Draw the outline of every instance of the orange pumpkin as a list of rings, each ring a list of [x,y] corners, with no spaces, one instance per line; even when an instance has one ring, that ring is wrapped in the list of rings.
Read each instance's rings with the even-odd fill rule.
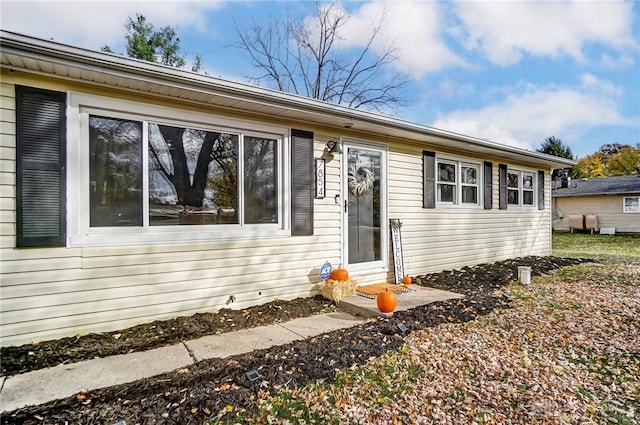
[[[390,291],[387,287],[384,291],[380,292],[376,298],[378,307],[381,312],[388,313],[392,312],[395,310],[397,303],[397,298],[393,291]]]
[[[403,277],[403,284],[408,285],[410,285],[412,282],[412,278],[408,275],[407,275]]]
[[[345,269],[339,267],[339,268],[332,270],[330,277],[332,279],[333,279],[337,281],[345,281],[349,279],[348,271]]]

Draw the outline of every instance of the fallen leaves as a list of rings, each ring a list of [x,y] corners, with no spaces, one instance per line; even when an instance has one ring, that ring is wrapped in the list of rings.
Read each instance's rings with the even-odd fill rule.
[[[464,272],[444,272],[429,279],[462,291],[467,296],[461,300],[433,304],[406,312],[398,312],[393,319],[372,320],[350,329],[331,332],[310,339],[226,359],[213,359],[168,374],[90,393],[94,402],[86,406],[74,398],[16,412],[16,424],[39,415],[52,423],[114,423],[125,416],[133,423],[159,422],[188,424],[217,423],[390,423],[424,424],[441,423],[531,423],[630,424],[638,422],[639,339],[638,266],[582,266],[558,270],[555,275],[539,278],[539,274],[570,264],[554,258],[527,259],[534,268],[535,276],[530,286],[506,285],[511,276],[515,281],[514,261],[474,267]],[[264,379],[254,388],[247,383],[243,373],[257,367]],[[269,306],[269,310],[284,312],[292,306]],[[244,323],[242,312],[238,311],[233,323]],[[406,324],[408,332],[399,333],[397,323]],[[249,320],[263,315],[254,308]],[[124,330],[120,342],[129,339]],[[507,292],[512,301],[503,301]]]
[[[536,277],[530,286],[513,284],[505,288],[513,298],[510,308],[498,310],[489,315],[467,323],[453,323],[448,316],[442,325],[410,333],[402,351],[381,355],[364,366],[338,373],[334,383],[317,385],[281,392],[278,396],[260,400],[260,411],[251,420],[269,422],[276,419],[275,412],[294,421],[308,417],[320,418],[322,423],[431,424],[549,423],[562,424],[638,423],[640,411],[640,264],[578,266],[544,277]]]
[[[87,405],[92,403],[92,399],[86,394],[82,393],[78,393],[75,397],[77,401],[80,401],[83,405]]]
[[[266,324],[276,323],[321,312],[332,304],[320,296],[283,301],[275,301],[251,307],[251,314],[244,314],[245,310],[237,310],[223,309],[217,312],[202,313],[161,321],[146,323],[125,329],[102,333],[78,334],[72,337],[46,341],[37,341],[17,347],[5,346],[0,348],[0,364],[1,374],[6,376],[58,365],[107,356],[142,351],[208,335],[219,334],[240,329],[244,329]]]

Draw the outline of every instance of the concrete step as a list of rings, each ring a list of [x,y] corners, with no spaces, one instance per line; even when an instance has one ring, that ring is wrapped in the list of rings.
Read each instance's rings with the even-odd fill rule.
[[[464,296],[453,292],[415,285],[410,285],[408,292],[397,294],[397,305],[395,311],[404,311],[418,306],[446,300],[464,298]],[[389,318],[393,316],[393,313],[383,313],[378,309],[376,299],[356,294],[343,298],[339,303],[339,307],[348,312],[366,318],[382,317]]]

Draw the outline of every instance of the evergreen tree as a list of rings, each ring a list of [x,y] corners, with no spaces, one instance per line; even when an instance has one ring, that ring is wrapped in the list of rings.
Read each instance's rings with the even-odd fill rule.
[[[554,136],[550,136],[543,141],[540,148],[537,149],[538,152],[569,159],[575,159],[570,147],[564,144],[561,139],[557,138]],[[579,177],[580,172],[576,166],[565,169],[554,169],[552,175],[552,180],[554,181],[560,177],[567,176],[574,178]]]
[[[557,138],[554,136],[550,136],[545,139],[537,151],[543,153],[551,155],[570,159],[574,159],[574,157],[570,147],[564,144],[561,139]]]
[[[180,40],[176,29],[170,26],[165,26],[159,30],[155,30],[154,25],[148,21],[144,15],[137,14],[135,19],[129,17],[125,25],[126,32],[125,37],[127,43],[126,50],[129,57],[179,68],[183,68],[186,63],[186,57],[180,53]],[[202,66],[202,59],[200,55],[196,55],[193,62],[192,71],[199,71]],[[104,45],[101,50],[105,52],[114,53],[110,46]]]

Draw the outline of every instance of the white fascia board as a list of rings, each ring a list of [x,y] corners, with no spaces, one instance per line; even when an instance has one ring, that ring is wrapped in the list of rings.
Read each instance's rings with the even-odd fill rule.
[[[410,122],[384,115],[360,110],[266,88],[222,79],[194,72],[104,52],[99,52],[1,30],[0,37],[3,58],[7,55],[15,55],[50,63],[99,75],[117,76],[132,82],[136,81],[183,90],[187,93],[207,94],[273,110],[273,114],[286,111],[297,115],[303,120],[326,126],[336,126],[336,122],[349,123],[349,128],[371,134],[400,137],[432,145],[454,147],[461,150],[526,162],[552,168],[565,168],[575,165],[576,161],[526,150],[474,137]],[[12,67],[9,63],[5,64],[3,59],[3,66]],[[256,112],[246,107],[247,112]]]

